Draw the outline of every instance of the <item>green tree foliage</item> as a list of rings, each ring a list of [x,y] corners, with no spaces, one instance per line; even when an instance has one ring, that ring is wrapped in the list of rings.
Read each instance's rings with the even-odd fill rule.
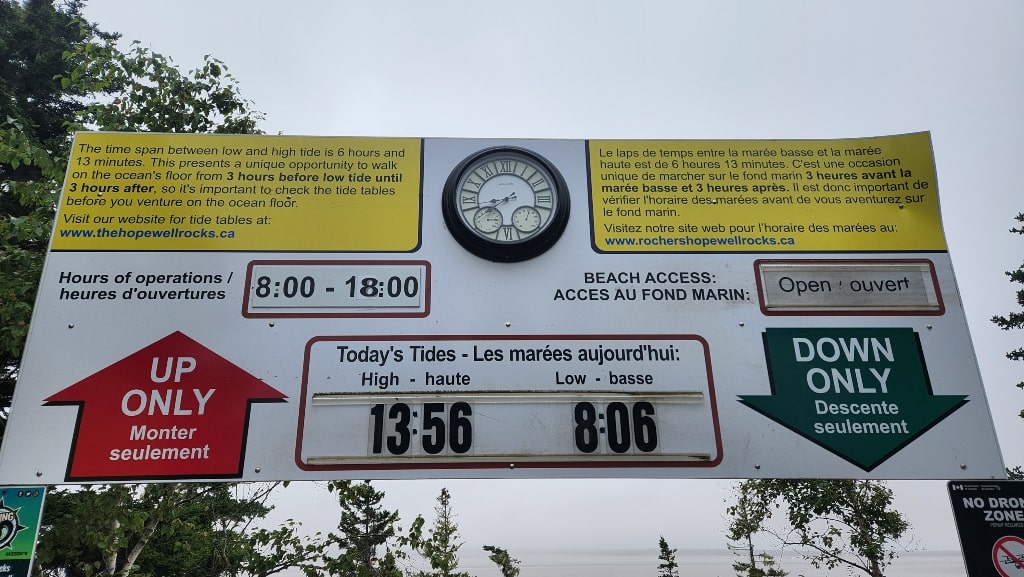
[[[6,422],[6,414],[10,406],[42,268],[53,220],[56,191],[63,176],[64,162],[55,158],[27,133],[20,121],[5,122],[0,118],[0,172],[5,167],[8,178],[0,183],[0,417],[0,435]],[[35,169],[28,176],[25,168]],[[25,180],[15,180],[15,173]]]
[[[503,577],[517,577],[520,572],[519,565],[520,561],[511,557],[507,550],[496,546],[488,545],[484,545],[483,550],[489,553],[488,558],[498,566],[501,572]]]
[[[291,519],[275,529],[259,528],[252,531],[249,525],[254,519],[250,518],[245,529],[240,558],[228,574],[235,576],[266,577],[279,573],[290,568],[297,568],[309,577],[319,577],[322,573],[322,557],[327,544],[319,532],[312,536],[303,536],[299,534],[300,524]]]
[[[108,576],[123,577],[133,574],[187,577],[198,575],[241,575],[265,577],[294,566],[313,570],[324,544],[316,537],[301,539],[296,535],[297,525],[291,521],[276,529],[256,529],[253,521],[265,518],[271,509],[266,502],[278,484],[221,485],[178,484],[124,485],[52,491],[48,496],[36,554],[37,574],[74,577]]]
[[[137,564],[149,574],[167,577],[188,577],[196,575],[242,575],[254,577],[266,577],[293,567],[316,569],[325,542],[319,536],[303,537],[298,536],[299,524],[292,519],[273,529],[255,527],[257,521],[263,520],[272,509],[266,503],[280,483],[219,484],[181,486],[177,496],[178,502],[174,519],[160,525],[152,540],[139,557]]]
[[[1024,310],[1011,312],[1006,315],[997,315],[992,317],[991,321],[1004,330],[1019,329],[1024,328]],[[1017,269],[1004,272],[1012,283],[1024,285],[1024,262]],[[1011,360],[1018,361],[1024,360],[1024,347],[1019,347],[1006,353],[1006,357]],[[1024,288],[1016,290],[1016,301],[1019,306],[1024,307]],[[1010,233],[1015,233],[1019,235],[1024,235],[1024,226],[1010,228]],[[1018,222],[1024,224],[1024,213],[1018,213],[1014,219]],[[1019,388],[1024,389],[1024,380],[1015,385]],[[1020,410],[1020,417],[1024,419],[1024,410]]]
[[[79,45],[65,56],[71,67],[68,76],[61,79],[63,88],[73,94],[94,99],[77,114],[80,127],[111,131],[194,133],[258,133],[258,125],[264,116],[252,108],[252,102],[241,97],[237,82],[220,60],[207,54],[201,67],[182,73],[169,57],[151,51],[135,41],[125,53],[119,50],[114,40],[104,39]]]
[[[410,542],[413,548],[424,557],[433,571],[419,571],[416,577],[469,577],[468,573],[458,571],[458,551],[462,545],[451,503],[451,496],[446,487],[441,489],[435,508],[435,519],[425,540],[422,535],[423,518],[419,517],[415,520],[410,535]]]
[[[59,78],[69,70],[63,54],[91,38],[109,40],[113,36],[101,32],[81,19],[81,1],[68,1],[58,6],[51,0],[0,0],[0,416],[5,417],[12,395],[51,228],[56,200],[63,177],[69,139],[66,123],[73,120],[85,105],[63,89]],[[0,419],[0,434],[5,421]]]
[[[223,63],[208,55],[201,67],[183,73],[170,59],[133,43],[126,53],[118,49],[115,35],[103,33],[81,19],[81,1],[71,0],[58,5],[53,0],[0,0],[0,416],[6,416],[16,379],[64,173],[73,130],[80,129],[135,131],[255,133],[263,116],[240,93],[237,84]]]
[[[81,18],[82,1],[70,0],[57,4],[52,0],[0,0],[0,106],[0,118],[23,125],[34,141],[45,150],[58,152],[66,145],[67,133],[65,123],[83,108],[83,104],[64,90],[60,78],[66,75],[68,68],[63,55],[91,37],[106,40],[116,36],[101,32],[94,26],[87,23]],[[10,166],[0,166],[0,170],[10,170]],[[6,172],[2,172],[4,180],[10,175]]]
[[[744,481],[749,498],[754,500],[754,507],[770,511],[785,507],[788,530],[774,533],[782,546],[793,546],[817,568],[833,569],[840,566],[860,571],[872,577],[884,577],[884,570],[896,556],[894,547],[898,539],[906,532],[908,525],[903,515],[891,508],[893,492],[883,483],[877,481],[841,480],[780,480],[764,479]]]
[[[746,481],[739,484],[734,493],[736,502],[726,509],[731,518],[727,532],[727,539],[740,545],[730,545],[730,549],[743,551],[746,560],[733,562],[733,567],[739,577],[783,577],[788,574],[776,566],[774,558],[766,552],[757,553],[754,544],[754,535],[763,531],[765,523],[771,514],[771,503],[759,497],[756,493],[757,482]]]
[[[330,575],[345,577],[402,577],[396,562],[401,554],[398,548],[399,516],[397,511],[388,511],[380,504],[385,494],[377,490],[368,482],[337,481],[329,483],[328,489],[337,495],[341,509],[337,534],[331,533],[328,538],[328,543],[340,548],[338,556],[324,555],[324,566]]]
[[[198,493],[190,490],[186,495],[183,487],[175,484],[138,486],[123,485],[100,488],[87,487],[80,491],[53,490],[47,498],[37,552],[37,563],[49,574],[122,576],[131,572],[143,551],[158,531],[166,532],[166,525],[194,523],[184,511],[191,508],[190,499],[199,497]]]
[[[658,577],[679,577],[678,564],[676,561],[676,555],[677,549],[670,548],[665,538],[661,535],[659,538],[659,561],[661,561],[658,566],[659,572]]]
[[[102,33],[81,18],[81,1],[71,0],[58,4],[53,0],[0,0],[0,195],[0,407],[5,417],[18,369],[71,140],[73,129],[253,132],[262,116],[238,95],[237,86],[221,63],[209,57],[202,67],[184,74],[166,58],[135,46],[125,54],[116,48],[114,35]],[[37,572],[58,575],[128,575],[133,572],[164,575],[237,574],[269,575],[273,570],[273,557],[294,543],[293,524],[272,531],[250,530],[251,520],[266,514],[267,508],[258,500],[231,497],[236,485],[191,486],[171,484],[54,491],[48,500],[37,558]]]
[[[260,499],[234,499],[231,485],[218,484],[205,486],[189,485],[172,486],[161,491],[159,486],[147,486],[146,491],[155,491],[161,499],[151,506],[157,508],[170,507],[169,515],[148,517],[147,522],[156,528],[149,542],[137,558],[137,566],[145,568],[146,573],[168,577],[183,577],[200,574],[216,575],[237,565],[243,554],[245,536],[235,531],[236,526],[252,519],[264,517],[270,510]],[[129,506],[121,509],[139,516],[139,510]]]

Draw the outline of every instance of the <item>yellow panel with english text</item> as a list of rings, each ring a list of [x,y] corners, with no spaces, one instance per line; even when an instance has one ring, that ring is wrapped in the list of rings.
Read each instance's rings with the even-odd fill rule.
[[[415,250],[420,244],[422,148],[421,139],[81,132],[76,134],[52,242],[52,250],[221,251],[277,250],[290,251],[404,252]]]

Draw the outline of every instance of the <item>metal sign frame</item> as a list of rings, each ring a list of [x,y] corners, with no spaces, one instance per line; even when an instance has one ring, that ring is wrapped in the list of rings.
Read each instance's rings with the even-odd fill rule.
[[[845,140],[507,140],[79,133],[75,140],[0,464],[0,483],[122,482],[148,480],[476,477],[812,477],[940,479],[1001,477],[1003,467],[941,227],[935,168],[928,133]],[[503,263],[504,245],[532,239],[552,207],[553,186],[562,194],[558,223],[525,258]],[[522,150],[552,169],[542,173],[518,156],[480,151]],[[476,235],[476,255],[459,243],[466,234]],[[444,195],[456,216],[441,214]]]

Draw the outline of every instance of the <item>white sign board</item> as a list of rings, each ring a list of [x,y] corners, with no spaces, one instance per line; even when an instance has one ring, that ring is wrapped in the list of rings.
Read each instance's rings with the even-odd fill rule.
[[[75,143],[0,462],[0,484],[159,480],[475,477],[824,477],[937,479],[1002,477],[1003,467],[941,229],[935,172],[928,134],[830,141],[692,141],[496,140],[80,133]]]

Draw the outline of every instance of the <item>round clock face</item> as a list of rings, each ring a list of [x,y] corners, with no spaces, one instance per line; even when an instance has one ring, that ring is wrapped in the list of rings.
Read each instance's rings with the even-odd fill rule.
[[[481,151],[464,160],[454,169],[444,187],[442,211],[446,224],[454,237],[463,247],[480,257],[499,262],[516,262],[535,257],[549,249],[559,239],[567,223],[569,211],[569,196],[565,183],[558,171],[542,157],[525,149],[510,147],[499,147]]]

